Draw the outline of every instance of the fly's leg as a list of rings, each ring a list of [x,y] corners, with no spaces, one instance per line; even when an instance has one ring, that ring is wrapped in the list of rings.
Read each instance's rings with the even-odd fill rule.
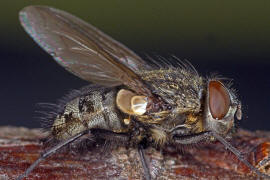
[[[100,129],[90,129],[82,132],[66,140],[61,142],[47,151],[42,154],[30,167],[28,167],[26,171],[21,175],[17,178],[17,180],[21,180],[26,177],[32,172],[35,167],[37,167],[40,162],[44,160],[51,155],[55,153],[60,149],[65,146],[73,142],[79,138],[87,134],[88,134],[97,138],[103,138],[103,139],[111,141],[116,142],[128,143],[130,139],[130,135],[127,133],[116,133],[108,130]],[[139,154],[142,164],[144,170],[145,176],[147,180],[151,180],[151,177],[149,169],[146,162],[143,149],[143,145],[139,145],[138,150]]]
[[[68,139],[61,142],[47,151],[42,154],[41,155],[30,167],[28,167],[26,171],[21,175],[17,178],[17,180],[21,180],[26,177],[32,172],[35,167],[37,167],[40,162],[44,160],[51,155],[57,152],[57,150],[58,150],[67,145],[73,142],[79,138],[87,134],[91,135],[99,136],[108,140],[111,140],[124,142],[128,142],[129,138],[128,134],[122,133],[115,133],[107,130],[97,129],[88,129]]]
[[[207,131],[208,132],[203,132],[198,134],[192,135],[177,135],[177,134],[173,136],[174,142],[174,144],[179,145],[195,144],[202,141],[206,140],[210,138],[211,133]]]
[[[138,147],[138,151],[142,165],[144,172],[144,173],[146,180],[151,180],[151,176],[150,171],[145,158],[144,152],[143,145],[139,145]]]
[[[92,129],[91,132],[94,136],[105,139],[106,140],[117,142],[123,142],[121,143],[127,142],[128,144],[130,137],[127,133],[116,133],[108,130],[100,129]],[[139,156],[141,161],[144,172],[144,173],[146,180],[151,180],[151,176],[149,168],[147,165],[144,153],[144,146],[141,144],[139,144],[138,149]]]
[[[226,149],[230,150],[232,153],[236,155],[239,160],[243,162],[246,166],[250,168],[250,170],[254,172],[259,176],[263,178],[270,179],[270,176],[266,174],[260,172],[259,169],[258,169],[251,164],[250,163],[243,154],[229,143],[221,136],[215,132],[211,131],[212,132],[208,131],[209,132],[205,132],[193,135],[177,135],[177,134],[173,136],[175,146],[176,145],[180,145],[197,143],[208,139],[212,137],[213,137],[224,145]],[[269,161],[270,158],[269,157],[262,161],[264,164]]]
[[[95,137],[95,138],[105,140],[105,141],[103,145],[103,150],[101,151],[103,154],[107,154],[112,149],[109,149],[113,146],[118,145],[128,145],[130,141],[130,135],[127,133],[119,133],[113,132],[109,130],[101,129],[92,129],[91,132]]]
[[[29,175],[33,170],[41,161],[45,159],[49,156],[55,153],[55,152],[68,144],[72,143],[72,142],[86,134],[90,133],[90,130],[86,130],[66,140],[61,142],[44,153],[29,167],[27,169],[24,173],[17,178],[17,180],[21,180]]]

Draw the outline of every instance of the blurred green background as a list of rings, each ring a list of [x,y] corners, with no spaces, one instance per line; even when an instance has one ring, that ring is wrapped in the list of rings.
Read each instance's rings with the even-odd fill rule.
[[[211,71],[218,72],[227,77],[234,79],[235,88],[239,90],[239,96],[243,103],[244,119],[241,126],[250,129],[270,129],[269,106],[269,100],[270,82],[269,78],[270,58],[270,1],[253,1],[249,0],[241,1],[228,0],[224,1],[189,1],[173,0],[169,1],[155,0],[140,1],[106,0],[79,0],[73,1],[59,0],[55,1],[49,0],[13,0],[1,2],[0,11],[0,49],[2,63],[0,71],[1,90],[0,97],[2,102],[0,109],[2,116],[0,125],[16,125],[34,127],[39,127],[39,123],[34,119],[35,115],[34,111],[38,108],[34,105],[39,102],[54,102],[72,88],[79,88],[87,83],[68,73],[54,62],[51,57],[38,47],[34,42],[24,31],[20,25],[18,18],[18,12],[24,7],[30,5],[46,5],[67,11],[79,17],[97,27],[144,57],[144,54],[158,54],[166,57],[173,53],[181,59],[188,59],[198,70],[203,75],[209,75]]]

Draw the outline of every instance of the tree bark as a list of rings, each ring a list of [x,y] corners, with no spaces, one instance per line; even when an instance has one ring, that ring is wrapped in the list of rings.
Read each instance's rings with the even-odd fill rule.
[[[182,153],[171,147],[164,151],[157,150],[153,148],[145,149],[148,166],[154,179],[257,179],[258,177],[253,173],[231,153],[225,150],[224,146],[218,142],[214,142],[216,143],[196,145],[196,147],[184,147]],[[143,171],[137,150],[132,148],[118,147],[109,152],[104,155],[101,146],[92,151],[88,151],[85,155],[63,152],[58,152],[40,163],[28,177],[27,179],[143,179]],[[41,129],[33,129],[10,127],[0,127],[0,179],[14,179],[24,172],[39,156],[43,151],[43,147],[40,139],[46,137],[46,133],[42,133]],[[247,157],[252,164],[260,169],[260,171],[270,175],[270,162],[262,165],[261,162],[270,156],[270,133],[261,131],[252,132],[240,129],[230,142],[234,146],[243,152],[248,152]]]

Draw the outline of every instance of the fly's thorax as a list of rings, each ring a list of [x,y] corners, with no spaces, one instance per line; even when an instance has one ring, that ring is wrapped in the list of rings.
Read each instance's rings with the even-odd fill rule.
[[[165,120],[169,130],[173,126],[183,123],[185,121],[181,116],[189,112],[194,113],[198,113],[201,109],[201,98],[202,92],[203,79],[194,72],[185,69],[177,68],[170,68],[164,69],[138,72],[144,82],[151,90],[155,97],[148,97],[138,94],[133,91],[126,89],[122,89],[118,91],[116,99],[116,103],[118,108],[124,113],[132,116],[136,116],[137,120],[144,123],[155,124],[165,124],[163,123]]]
[[[169,68],[167,69],[163,69],[148,71],[141,72],[142,79],[152,88],[153,93],[157,95],[162,98],[165,102],[171,106],[171,109],[167,112],[163,112],[164,116],[163,115],[163,119],[167,120],[162,125],[169,129],[182,124],[186,122],[186,114],[192,113],[193,114],[199,113],[201,110],[201,102],[203,87],[203,78],[201,77],[195,72],[188,69],[178,68]]]
[[[128,114],[135,116],[137,120],[143,123],[150,124],[149,135],[155,144],[162,147],[171,137],[170,132],[179,127],[182,129],[186,129],[183,135],[187,135],[203,131],[201,107],[201,102],[203,87],[203,79],[195,73],[184,69],[160,69],[157,70],[141,72],[141,77],[151,89],[153,93],[162,99],[165,103],[171,107],[164,110],[160,110],[152,112],[145,109],[146,114],[135,114],[131,107],[132,107],[132,98],[136,96],[136,94],[130,91],[124,90],[120,90],[118,94],[117,102],[119,109]],[[151,99],[147,97],[140,97],[143,98],[148,98],[145,102],[159,106],[159,99],[153,99],[157,102],[151,102]],[[123,107],[129,107],[124,110]],[[119,98],[123,95],[123,99]]]
[[[162,69],[150,71],[146,71],[141,74],[143,80],[147,82],[152,89],[153,93],[157,94],[159,96],[169,104],[173,106],[172,108],[172,112],[177,114],[186,112],[191,111],[196,112],[200,111],[201,102],[200,102],[203,86],[203,79],[195,73],[191,71],[179,68],[169,68],[167,69]]]
[[[121,132],[125,130],[126,126],[124,122],[125,116],[122,112],[120,112],[116,106],[115,102],[117,90],[115,89],[102,89],[98,90],[89,92],[89,94],[78,97],[66,103],[63,113],[57,115],[51,129],[52,129],[52,134],[55,138],[60,139],[66,139],[77,134],[82,131],[87,129],[96,128],[105,129],[110,130],[116,132]]]

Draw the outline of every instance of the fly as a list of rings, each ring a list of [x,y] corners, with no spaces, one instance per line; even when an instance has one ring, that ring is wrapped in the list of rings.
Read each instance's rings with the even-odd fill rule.
[[[87,135],[91,140],[102,139],[106,141],[112,141],[138,149],[146,180],[151,179],[151,173],[145,161],[144,148],[151,146],[161,148],[168,146],[180,147],[189,144],[196,144],[203,141],[210,142],[218,140],[241,161],[259,176],[269,178],[269,176],[262,173],[248,162],[240,152],[225,140],[235,131],[235,122],[242,119],[241,104],[233,90],[222,78],[217,77],[205,78],[199,75],[193,66],[186,62],[182,62],[176,59],[179,67],[174,67],[159,59],[148,63],[129,49],[86,22],[66,12],[49,7],[41,6],[29,6],[20,11],[19,15],[22,26],[31,37],[62,66],[68,71],[84,80],[94,84],[86,87],[72,94],[63,102],[56,106],[57,115],[53,116],[53,122],[50,127],[51,137],[59,143],[43,153],[18,179],[23,179],[43,160],[65,146]]]

